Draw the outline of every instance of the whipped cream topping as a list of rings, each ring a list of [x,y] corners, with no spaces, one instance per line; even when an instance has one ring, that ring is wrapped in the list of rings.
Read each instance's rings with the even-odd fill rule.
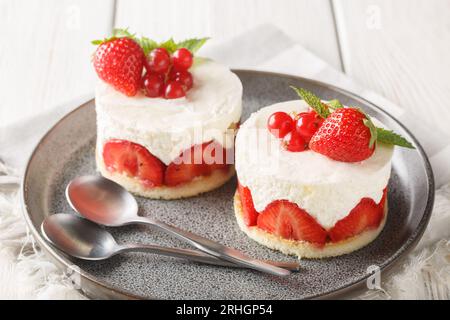
[[[198,60],[190,70],[194,80],[194,87],[188,91],[186,97],[168,100],[161,98],[149,98],[141,93],[134,97],[128,97],[122,94],[109,85],[100,80],[96,89],[97,137],[97,146],[100,152],[104,143],[110,139],[123,139],[137,143],[145,147],[154,155],[167,165],[180,155],[180,153],[194,145],[214,140],[219,142],[226,147],[232,147],[233,136],[223,134],[234,123],[239,122],[242,110],[242,85],[238,77],[226,67],[212,61],[203,58]]]
[[[269,204],[275,200],[285,199],[297,204],[301,208],[305,210],[312,216],[326,229],[333,227],[336,222],[347,216],[363,197],[371,198],[378,203],[382,197],[382,191],[387,185],[391,171],[391,160],[393,152],[393,147],[382,144],[378,144],[374,153],[369,159],[356,163],[339,162],[311,150],[300,152],[289,152],[282,147],[281,141],[272,135],[267,129],[267,121],[270,115],[276,111],[293,112],[297,113],[307,111],[310,107],[302,100],[296,100],[276,104],[262,109],[252,115],[241,127],[236,138],[236,170],[240,183],[250,189],[256,210],[260,212]],[[372,118],[376,126],[383,126],[380,122]]]

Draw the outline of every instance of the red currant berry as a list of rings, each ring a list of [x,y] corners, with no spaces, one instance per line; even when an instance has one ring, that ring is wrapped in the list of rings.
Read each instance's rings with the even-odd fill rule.
[[[170,74],[169,75],[169,79],[172,80],[176,81],[180,83],[184,86],[186,91],[192,88],[193,84],[193,78],[191,73],[187,71],[180,71],[172,70]]]
[[[162,95],[164,87],[164,80],[162,76],[158,74],[154,74],[146,73],[142,80],[142,86],[147,97],[159,97]]]
[[[282,138],[285,136],[294,129],[294,122],[290,115],[284,112],[275,112],[269,117],[267,125],[269,130],[274,136],[278,138]]]
[[[174,99],[184,97],[186,94],[185,90],[182,84],[178,82],[174,81],[170,81],[166,86],[165,91],[165,98],[168,99]]]
[[[192,66],[193,62],[193,56],[191,52],[187,49],[185,48],[181,48],[177,50],[173,53],[173,55],[172,60],[174,68],[178,70],[187,70]]]
[[[170,65],[170,56],[168,52],[165,48],[157,48],[153,50],[152,50],[150,54],[147,58],[147,63],[146,65],[148,69],[147,70],[158,73],[162,73],[162,74],[166,73],[169,69]]]
[[[312,137],[318,129],[323,123],[324,119],[318,115],[314,110],[309,112],[303,112],[299,114],[296,118],[296,130],[303,138],[308,144]]]
[[[283,138],[283,144],[286,149],[287,150],[291,152],[299,152],[303,151],[307,148],[307,144],[300,134],[295,130],[294,130],[289,133]]]

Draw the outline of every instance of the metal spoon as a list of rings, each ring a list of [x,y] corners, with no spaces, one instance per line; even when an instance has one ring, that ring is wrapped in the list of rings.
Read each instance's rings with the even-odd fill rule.
[[[263,261],[251,258],[240,251],[228,247],[208,239],[157,220],[147,217],[138,216],[138,206],[134,197],[120,185],[112,181],[100,176],[82,176],[71,181],[67,187],[66,192],[67,199],[72,208],[87,219],[102,225],[117,227],[132,224],[144,224],[156,227],[194,246],[198,249],[208,254],[244,267],[279,276],[286,276],[290,274],[290,271],[273,265]]]
[[[70,214],[59,213],[46,217],[41,226],[42,233],[47,240],[60,250],[72,256],[86,260],[104,260],[120,253],[132,251],[146,252],[185,259],[202,263],[230,267],[239,267],[234,264],[196,250],[161,247],[156,245],[134,244],[119,245],[110,233],[96,224],[80,217]],[[288,262],[284,263],[270,262],[271,263],[276,263],[281,267],[296,271],[299,269],[298,263],[292,263]]]

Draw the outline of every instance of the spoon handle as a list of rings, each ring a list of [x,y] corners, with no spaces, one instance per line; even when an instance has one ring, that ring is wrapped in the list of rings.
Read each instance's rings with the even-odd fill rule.
[[[164,231],[192,245],[198,249],[208,254],[246,268],[248,268],[278,276],[286,276],[290,274],[290,271],[266,262],[249,257],[239,250],[227,247],[221,244],[195,234],[170,225],[163,222],[154,220],[146,217],[140,217],[133,222],[155,226]]]
[[[241,266],[215,257],[196,250],[163,247],[155,245],[139,244],[128,244],[119,246],[117,253],[128,252],[130,251],[135,252],[142,252],[158,254],[173,257],[185,259],[192,261],[208,264],[220,266],[231,267],[241,267]],[[292,271],[299,271],[299,266],[298,262],[284,262],[268,261],[266,262]]]

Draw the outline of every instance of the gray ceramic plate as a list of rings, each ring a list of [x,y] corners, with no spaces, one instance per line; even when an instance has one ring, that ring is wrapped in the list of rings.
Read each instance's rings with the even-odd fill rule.
[[[393,172],[389,187],[389,214],[387,224],[380,236],[370,245],[351,254],[331,259],[303,261],[301,271],[284,279],[251,271],[201,265],[155,255],[136,253],[124,254],[104,262],[88,262],[69,258],[46,243],[40,232],[40,225],[45,216],[55,213],[71,211],[65,200],[64,189],[68,182],[76,176],[95,173],[94,156],[94,143],[96,132],[94,102],[89,102],[79,107],[57,123],[41,140],[30,159],[23,181],[23,193],[24,211],[28,224],[39,244],[59,266],[66,269],[75,264],[80,275],[82,290],[89,296],[99,298],[221,299],[292,299],[328,297],[362,285],[368,276],[367,267],[377,265],[384,271],[415,245],[421,236],[430,217],[434,196],[433,176],[427,157],[414,137],[399,123],[388,114],[370,103],[352,94],[331,86],[311,80],[276,74],[248,71],[236,71],[244,85],[244,104],[243,121],[252,113],[265,105],[297,98],[288,85],[294,85],[308,88],[325,99],[339,98],[343,103],[361,107],[393,129],[415,143],[417,150],[396,149],[393,160]],[[187,200],[165,201],[138,199],[141,214],[152,216],[242,250],[255,257],[266,259],[292,259],[258,244],[247,238],[239,229],[234,219],[232,201],[236,183],[234,179],[218,190]],[[119,242],[135,242],[156,243],[169,246],[183,246],[183,244],[161,233],[142,227],[128,227],[111,230]]]

